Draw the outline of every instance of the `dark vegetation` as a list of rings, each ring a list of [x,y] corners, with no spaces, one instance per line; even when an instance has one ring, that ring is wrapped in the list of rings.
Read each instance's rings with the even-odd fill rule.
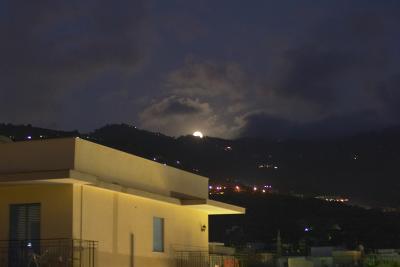
[[[264,195],[248,193],[230,193],[212,196],[215,200],[222,201],[246,207],[246,215],[211,216],[210,221],[210,241],[222,241],[234,245],[242,246],[249,242],[256,242],[265,243],[267,247],[273,249],[276,243],[278,229],[283,243],[292,244],[288,248],[292,253],[311,245],[318,246],[340,246],[354,250],[360,244],[369,249],[400,247],[400,213],[384,213],[377,209],[367,209],[336,203],[327,202],[311,198],[302,199],[280,194],[270,194]]]

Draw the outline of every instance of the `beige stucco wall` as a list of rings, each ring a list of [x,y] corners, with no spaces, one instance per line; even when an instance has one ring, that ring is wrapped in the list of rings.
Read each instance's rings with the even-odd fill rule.
[[[240,208],[208,200],[208,178],[200,176],[83,140],[82,139],[61,139],[25,142],[0,145],[0,239],[8,239],[9,204],[22,203],[41,203],[41,238],[69,238],[98,241],[97,266],[129,266],[133,255],[135,267],[162,266],[174,266],[172,261],[174,250],[208,250],[208,214],[239,213],[243,213]],[[162,217],[165,221],[165,252],[152,252],[153,244],[153,217]],[[134,235],[134,253],[131,252],[131,235]],[[184,202],[180,197],[185,200],[201,201],[196,204]],[[207,230],[202,233],[201,226],[206,224]],[[180,196],[170,197],[179,192]],[[6,185],[12,181],[16,185]]]
[[[0,186],[0,240],[9,240],[9,204],[16,204],[41,203],[41,238],[44,239],[69,238],[72,236],[72,220],[70,219],[72,216],[72,185],[43,184],[37,185],[11,185],[7,186],[3,185]]]
[[[204,199],[208,198],[208,178],[191,173],[130,154],[113,149],[81,139],[75,139],[75,160],[74,169],[81,172],[97,176],[103,180],[110,183],[117,183],[123,186],[163,195],[170,196],[172,191]]]
[[[208,217],[207,213],[187,207],[117,192],[86,185],[70,184],[40,184],[20,185],[0,185],[0,240],[7,240],[9,236],[9,204],[41,203],[41,239],[71,238],[98,241],[97,258],[98,267],[107,266],[120,266],[129,267],[132,255],[135,267],[159,266],[174,266],[173,257],[174,250],[208,250]],[[164,230],[164,252],[153,252],[153,216],[165,218]],[[134,254],[131,253],[131,237],[132,233],[134,237]],[[201,225],[207,225],[207,231],[201,232]]]
[[[174,266],[172,261],[174,249],[206,250],[208,245],[208,231],[202,232],[200,226],[204,225],[208,226],[208,215],[203,212],[194,210],[190,208],[125,194],[83,185],[74,185],[74,199],[73,234],[74,238],[99,241],[99,245],[97,257],[99,266],[122,266],[126,267],[130,266],[131,254],[131,234],[134,234],[134,267],[158,266]],[[152,228],[154,216],[165,218],[165,252],[152,252],[153,245]]]
[[[96,185],[103,183],[119,184],[124,187],[131,188],[167,196],[174,196],[174,192],[189,198],[195,198],[208,199],[208,178],[204,177],[130,154],[78,138],[62,138],[55,139],[37,140],[0,144],[0,182],[43,180],[69,178]]]
[[[74,164],[75,140],[74,138],[65,138],[61,139],[53,139],[6,143],[0,144],[0,174],[5,173],[11,173],[16,172],[16,173],[60,170],[73,169]]]

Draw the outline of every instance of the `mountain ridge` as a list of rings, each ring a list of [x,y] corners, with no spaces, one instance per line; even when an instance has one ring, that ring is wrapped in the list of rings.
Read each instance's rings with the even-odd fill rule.
[[[282,192],[297,192],[314,195],[349,195],[355,204],[400,206],[400,199],[397,193],[400,189],[400,184],[399,180],[400,172],[396,167],[400,159],[400,127],[393,127],[385,130],[335,138],[285,139],[241,138],[234,140],[228,140],[220,138],[207,137],[201,138],[190,136],[173,137],[140,129],[128,124],[112,124],[104,126],[89,133],[81,133],[77,131],[63,131],[41,128],[27,125],[0,124],[0,134],[17,141],[30,139],[53,138],[76,136],[165,164],[209,177],[212,183],[270,184]]]

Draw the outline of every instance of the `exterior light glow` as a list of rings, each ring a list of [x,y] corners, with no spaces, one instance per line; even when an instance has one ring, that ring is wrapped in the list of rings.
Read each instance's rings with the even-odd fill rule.
[[[232,147],[231,146],[227,146],[223,149],[226,151],[231,151],[232,149]]]

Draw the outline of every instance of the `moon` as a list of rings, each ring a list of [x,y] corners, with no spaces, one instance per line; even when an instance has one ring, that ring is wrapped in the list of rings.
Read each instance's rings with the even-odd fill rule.
[[[199,131],[195,131],[193,134],[193,136],[201,138],[203,138],[203,133]]]

